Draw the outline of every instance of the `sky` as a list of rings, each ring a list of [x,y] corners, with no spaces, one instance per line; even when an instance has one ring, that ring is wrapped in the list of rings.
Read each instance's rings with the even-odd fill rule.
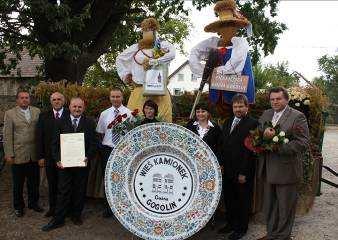
[[[276,19],[286,24],[288,28],[280,37],[279,41],[274,53],[263,58],[262,63],[266,65],[271,64],[275,65],[279,62],[287,61],[291,71],[297,71],[303,74],[306,78],[310,80],[317,76],[320,76],[317,59],[326,54],[331,55],[338,54],[338,1],[289,1],[283,0],[279,3],[278,12]],[[192,7],[190,17],[194,26],[189,37],[185,42],[185,50],[188,54],[191,48],[199,42],[212,36],[214,34],[203,32],[204,26],[216,20],[213,10],[213,5],[202,9],[200,12]],[[170,71],[173,71],[185,61],[189,57],[181,55],[177,51],[177,55],[170,67]],[[186,1],[186,6],[191,7],[191,1]]]

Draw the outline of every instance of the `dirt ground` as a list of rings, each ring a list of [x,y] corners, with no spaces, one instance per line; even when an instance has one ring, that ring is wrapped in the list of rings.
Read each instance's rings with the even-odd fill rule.
[[[102,200],[88,199],[83,215],[84,223],[82,226],[75,226],[68,218],[64,227],[47,233],[40,231],[41,227],[49,221],[41,214],[26,209],[24,218],[16,218],[13,213],[11,202],[11,178],[10,169],[6,167],[0,176],[0,240],[24,239],[37,240],[51,239],[62,240],[120,240],[127,240],[139,239],[131,234],[120,224],[114,219],[104,219],[101,217],[102,207]],[[300,240],[334,240],[338,239],[338,189],[332,187],[324,183],[322,185],[322,195],[316,198],[313,209],[306,215],[301,217],[297,217],[293,233],[293,239]],[[324,160],[324,164],[338,172],[338,127],[328,127],[325,134],[323,150]],[[216,229],[223,223],[218,221],[215,229],[210,226],[208,226],[191,238],[191,240],[204,239],[212,239],[218,240],[227,239],[223,236],[216,235]],[[251,221],[248,233],[242,240],[253,240],[264,235],[265,231],[265,227],[263,223],[259,221]],[[46,189],[41,189],[41,205],[47,210],[47,194]],[[323,177],[337,183],[337,178],[323,170]]]

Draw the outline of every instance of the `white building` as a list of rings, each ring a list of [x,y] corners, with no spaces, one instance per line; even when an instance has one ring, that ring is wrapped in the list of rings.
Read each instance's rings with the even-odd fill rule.
[[[192,92],[198,89],[200,85],[201,81],[201,77],[197,77],[196,75],[191,72],[188,59],[186,61],[177,68],[174,72],[169,75],[169,82],[168,86],[167,86],[171,95],[180,95],[184,93],[185,92]],[[207,83],[202,91],[207,91],[208,89]]]

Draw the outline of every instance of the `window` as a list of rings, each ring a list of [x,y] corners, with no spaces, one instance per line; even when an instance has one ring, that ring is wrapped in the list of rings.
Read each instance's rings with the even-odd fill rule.
[[[197,76],[196,75],[192,73],[191,76],[191,81],[195,82],[196,80],[197,82]]]
[[[184,74],[178,74],[178,81],[184,81]]]

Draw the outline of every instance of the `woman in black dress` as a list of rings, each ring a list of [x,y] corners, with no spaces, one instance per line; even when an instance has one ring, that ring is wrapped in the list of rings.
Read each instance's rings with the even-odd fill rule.
[[[210,121],[210,117],[211,117],[208,106],[206,103],[201,103],[196,105],[195,112],[195,119],[191,120],[187,125],[186,128],[190,130],[196,134],[199,135],[202,140],[205,141],[217,157],[218,161],[219,161],[220,165],[222,165],[220,161],[221,159],[220,155],[223,138],[223,135],[221,130],[217,123],[213,122]]]
[[[158,112],[158,105],[153,101],[149,99],[144,103],[143,108],[144,119],[142,120],[141,125],[149,123],[158,122],[158,120],[156,119]]]

